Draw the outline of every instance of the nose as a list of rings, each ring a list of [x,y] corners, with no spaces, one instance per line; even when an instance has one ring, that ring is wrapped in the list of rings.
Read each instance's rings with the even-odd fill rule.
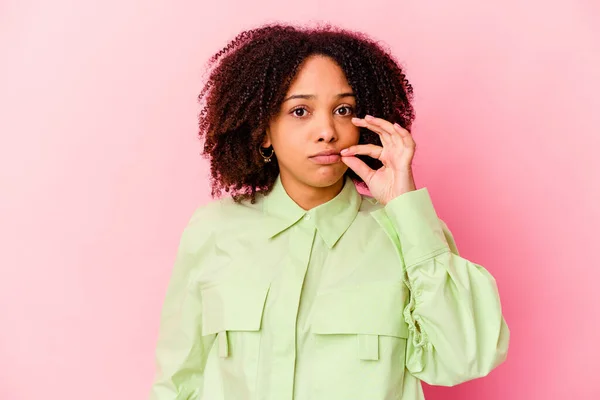
[[[338,134],[336,130],[335,125],[333,118],[329,117],[324,117],[319,119],[317,129],[317,141],[320,142],[332,143],[338,140]]]

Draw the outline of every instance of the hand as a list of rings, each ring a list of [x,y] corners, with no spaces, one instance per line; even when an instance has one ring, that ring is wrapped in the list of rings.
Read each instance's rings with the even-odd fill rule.
[[[393,199],[405,193],[416,189],[412,171],[412,162],[416,146],[411,134],[399,125],[380,118],[376,118],[368,115],[364,119],[358,118],[352,118],[352,122],[357,126],[367,128],[379,135],[382,143],[383,147],[371,144],[355,145],[341,151],[342,161],[358,175],[365,182],[374,198],[384,205]],[[379,170],[372,170],[361,160],[353,155],[366,155],[380,160],[383,165]]]

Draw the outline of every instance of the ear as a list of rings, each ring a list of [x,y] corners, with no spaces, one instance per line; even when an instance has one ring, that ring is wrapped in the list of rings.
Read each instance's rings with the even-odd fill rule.
[[[270,131],[267,127],[265,135],[261,146],[265,148],[272,146],[272,144],[270,135]]]

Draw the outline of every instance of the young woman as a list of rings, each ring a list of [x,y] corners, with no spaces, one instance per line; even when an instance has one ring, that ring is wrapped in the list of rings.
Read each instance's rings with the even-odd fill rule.
[[[288,400],[422,400],[421,380],[433,385],[453,385],[484,376],[506,359],[509,337],[494,278],[481,266],[461,257],[446,224],[437,217],[426,187],[417,189],[410,169],[416,146],[409,129],[413,120],[412,88],[395,59],[367,36],[328,26],[310,29],[275,24],[243,32],[211,59],[212,73],[199,97],[206,102],[200,116],[200,132],[211,167],[212,195],[232,194],[198,208],[184,231],[163,308],[157,350],[157,375],[150,394],[153,400]],[[214,354],[221,384],[204,391],[205,365],[209,354]],[[354,183],[369,189],[371,196],[360,195]]]

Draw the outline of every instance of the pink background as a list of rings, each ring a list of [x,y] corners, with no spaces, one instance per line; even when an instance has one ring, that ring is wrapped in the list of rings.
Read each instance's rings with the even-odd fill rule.
[[[428,187],[440,216],[450,225],[463,256],[487,267],[497,279],[512,337],[508,361],[486,378],[452,388],[426,388],[428,400],[599,399],[599,285],[598,228],[600,223],[599,166],[597,158],[600,130],[600,4],[597,0],[527,1],[438,0],[403,2],[368,1],[370,8],[355,2],[308,0],[296,3],[276,1],[218,1],[208,5],[190,1],[109,0],[102,1],[0,1],[0,249],[0,400],[46,399],[129,400],[146,398],[153,375],[153,360],[160,308],[181,231],[195,207],[208,200],[207,166],[196,138],[196,95],[200,89],[203,62],[239,31],[267,21],[326,21],[366,32],[387,44],[404,63],[416,91],[417,120],[413,132],[419,148],[415,162],[417,185]]]

